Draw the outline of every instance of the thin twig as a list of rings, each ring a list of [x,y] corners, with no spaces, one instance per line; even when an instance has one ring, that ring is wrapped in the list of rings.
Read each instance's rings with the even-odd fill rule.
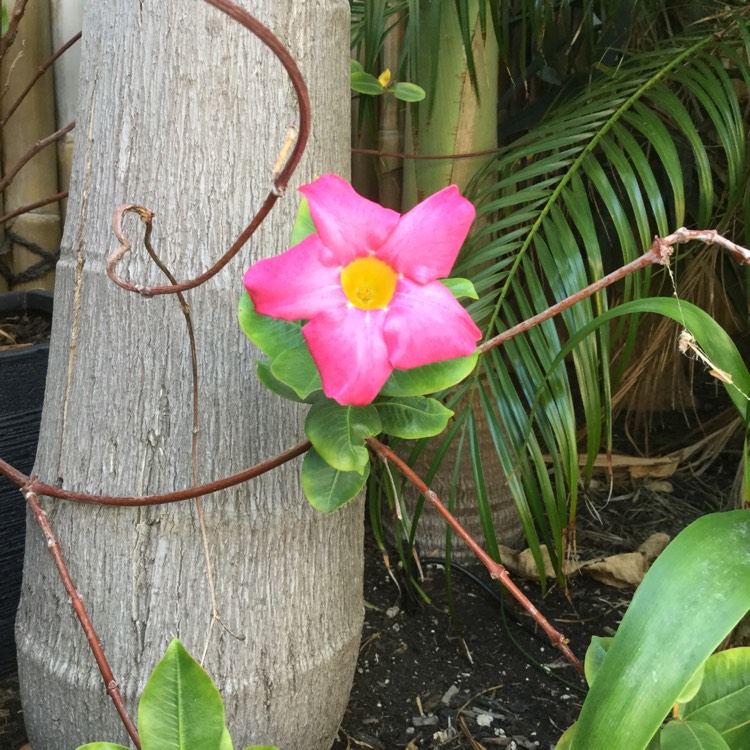
[[[83,32],[78,32],[43,63],[37,69],[34,75],[14,103],[9,109],[4,118],[0,122],[0,130],[4,127],[10,118],[23,101],[35,84],[54,63],[62,55],[81,38]]]
[[[75,121],[71,121],[48,136],[38,141],[18,160],[0,180],[0,192],[3,192],[11,183],[21,169],[37,154],[49,145],[58,140],[73,129],[75,126]]]
[[[478,349],[483,353],[503,344],[517,335],[551,318],[580,301],[587,298],[636,271],[653,264],[668,266],[674,250],[674,245],[692,241],[699,241],[709,244],[717,244],[730,251],[741,265],[750,265],[750,250],[728,240],[714,230],[691,230],[682,227],[664,238],[656,237],[649,249],[640,257],[550,307],[544,311],[523,321],[481,344]]]
[[[14,42],[18,30],[18,26],[24,14],[28,0],[17,0],[14,5],[13,11],[10,16],[6,33],[0,39],[0,61],[3,59],[8,49]]]
[[[392,462],[422,495],[433,505],[455,532],[469,547],[474,554],[487,569],[491,577],[500,581],[531,616],[547,635],[552,645],[558,648],[579,674],[583,676],[583,666],[568,646],[568,639],[555,629],[512,580],[506,568],[493,560],[471,536],[443,504],[438,497],[408,465],[408,464],[389,448],[375,438],[368,438],[366,442],[383,460]]]
[[[65,190],[29,204],[24,205],[10,213],[0,216],[0,224],[4,224],[13,219],[21,215],[54,202],[68,197],[69,192]]]
[[[37,493],[24,487],[23,493],[37,523],[46,538],[47,545],[71,604],[80,623],[98,666],[108,694],[111,698],[123,724],[136,747],[140,750],[141,744],[135,725],[126,710],[118,684],[115,679],[96,632],[82,600],[73,582],[61,551],[60,545],[46,513],[39,504]]]
[[[74,492],[50,485],[28,476],[6,462],[0,459],[0,473],[19,487],[26,487],[38,494],[57,499],[93,504],[133,507],[172,503],[214,493],[242,483],[265,473],[307,452],[311,446],[310,442],[305,440],[286,450],[247,469],[227,477],[197,486],[158,495],[140,496],[114,496],[96,495]]]

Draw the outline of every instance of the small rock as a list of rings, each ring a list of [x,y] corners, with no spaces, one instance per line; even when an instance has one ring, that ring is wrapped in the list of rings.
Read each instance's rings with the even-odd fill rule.
[[[450,706],[451,701],[455,695],[459,694],[459,688],[453,683],[448,689],[441,699],[441,703],[447,706]]]
[[[394,605],[386,610],[386,616],[391,619],[396,617],[399,613],[400,609],[398,605]]]
[[[485,727],[489,727],[492,723],[494,719],[492,715],[485,713],[481,713],[476,716],[476,721],[479,726]]]
[[[412,725],[415,727],[419,727],[434,726],[438,724],[438,717],[432,714],[429,714],[425,716],[418,716],[412,717]]]

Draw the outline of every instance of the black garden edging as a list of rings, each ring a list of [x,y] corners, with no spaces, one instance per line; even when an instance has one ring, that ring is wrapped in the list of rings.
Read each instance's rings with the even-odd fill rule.
[[[42,343],[0,351],[0,456],[25,473],[30,473],[34,463],[39,432],[50,344]],[[20,594],[25,536],[26,507],[16,486],[0,475],[0,678],[16,670],[14,623]],[[17,313],[39,313],[51,315],[53,304],[52,292],[34,291],[0,293],[0,318]]]

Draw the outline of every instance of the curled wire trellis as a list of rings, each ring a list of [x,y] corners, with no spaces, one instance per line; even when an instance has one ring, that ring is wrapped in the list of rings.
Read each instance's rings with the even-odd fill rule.
[[[224,255],[209,269],[193,279],[178,283],[168,270],[163,267],[150,248],[152,214],[148,209],[131,204],[119,207],[114,215],[114,231],[121,244],[108,260],[107,272],[113,282],[127,291],[147,297],[164,294],[180,294],[205,282],[226,266],[254,233],[285,191],[306,146],[310,130],[310,102],[303,76],[290,53],[270,30],[247,12],[229,0],[204,0],[226,14],[260,39],[283,64],[295,91],[299,112],[299,128],[297,138],[289,158],[272,180],[272,188],[258,212]],[[53,529],[38,500],[39,494],[61,500],[105,505],[132,506],[156,505],[198,498],[242,483],[267,472],[306,452],[310,447],[309,441],[303,441],[289,449],[231,476],[181,490],[150,496],[106,496],[74,492],[50,485],[27,475],[0,459],[0,473],[19,487],[44,535],[61,579],[92,650],[106,687],[124,726],[137,748],[142,747],[136,728],[125,708],[120,691],[92,623],[72,580]],[[683,228],[664,238],[657,238],[643,256],[537,315],[483,343],[479,350],[484,353],[626,276],[650,264],[668,264],[674,245],[692,240],[720,244],[732,253],[741,264],[750,264],[750,251],[731,242],[711,230],[688,230]],[[376,439],[366,440],[370,449],[384,461],[393,463],[440,513],[486,567],[493,578],[500,580],[519,601],[578,672],[582,674],[581,664],[568,647],[568,640],[553,627],[513,583],[504,567],[490,558],[444,506],[438,497],[396,454]],[[121,279],[116,273],[117,264],[132,246],[121,230],[122,217],[129,212],[137,214],[146,226],[144,245],[172,283],[162,286],[143,286]],[[9,45],[5,37],[0,43],[0,53]]]

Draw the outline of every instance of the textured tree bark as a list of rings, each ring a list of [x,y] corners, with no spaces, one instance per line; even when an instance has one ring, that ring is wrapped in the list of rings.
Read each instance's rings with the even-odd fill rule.
[[[184,322],[174,296],[143,299],[120,290],[105,277],[105,259],[116,244],[110,228],[115,207],[131,200],[155,211],[154,245],[180,281],[195,276],[222,254],[261,204],[271,185],[271,172],[288,127],[298,121],[293,92],[280,64],[260,42],[216,10],[194,0],[98,0],[86,3],[76,146],[70,203],[57,282],[51,358],[36,475],[77,491],[143,495],[192,485],[190,355]],[[285,750],[328,750],[345,707],[357,655],[362,617],[362,501],[326,518],[310,509],[301,493],[297,460],[257,480],[203,500],[220,611],[229,630],[215,624],[210,634],[205,665],[224,697],[235,748],[254,743],[275,743]],[[77,505],[46,499],[44,504],[133,716],[140,689],[171,638],[178,635],[198,659],[204,649],[211,617],[211,603],[194,502],[137,509]],[[253,373],[256,352],[235,323],[243,271],[251,262],[285,250],[298,201],[291,190],[236,260],[203,287],[187,293],[197,329],[200,395],[199,468],[201,482],[227,475],[291,445],[302,437],[303,411],[263,390]],[[88,740],[127,741],[38,530],[30,521],[17,638],[25,717],[33,750],[71,750]],[[328,170],[346,176],[349,167],[348,4],[344,1],[245,0],[244,5],[280,36],[299,62],[311,91],[313,114],[312,140],[292,188]],[[134,247],[120,267],[123,275],[142,284],[167,283],[139,245],[143,230],[132,217],[124,223]]]

